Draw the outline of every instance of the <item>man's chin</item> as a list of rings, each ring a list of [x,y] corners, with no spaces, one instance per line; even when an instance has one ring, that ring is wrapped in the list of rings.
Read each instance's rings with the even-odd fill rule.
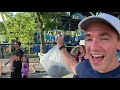
[[[103,67],[99,66],[92,65],[93,70],[101,73],[104,73]]]

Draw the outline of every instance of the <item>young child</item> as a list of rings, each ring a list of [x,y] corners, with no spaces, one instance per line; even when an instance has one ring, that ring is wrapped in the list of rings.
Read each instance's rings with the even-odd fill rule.
[[[22,75],[22,78],[27,78],[27,77],[29,70],[29,60],[27,56],[28,55],[24,55],[22,61],[22,67],[21,71]]]
[[[14,59],[12,64],[11,67],[11,78],[22,78],[21,72],[22,64],[21,60],[20,59],[20,53],[16,53],[18,52],[14,53],[14,57],[11,59]]]

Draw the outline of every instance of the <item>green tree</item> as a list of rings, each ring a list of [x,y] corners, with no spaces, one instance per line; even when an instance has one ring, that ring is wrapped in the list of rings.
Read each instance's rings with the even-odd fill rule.
[[[1,12],[1,14],[3,21],[4,28],[3,29],[1,32],[1,34],[5,36],[9,41],[10,44],[12,40],[17,40],[17,39],[22,42],[22,44],[26,45],[28,43],[34,41],[32,40],[33,38],[33,33],[34,33],[36,29],[35,25],[36,26],[34,15],[31,11],[31,13],[29,12],[20,12],[15,15],[11,14],[13,13],[7,12]],[[6,21],[4,15],[5,15],[7,19]]]
[[[18,38],[23,44],[27,44],[29,42],[33,42],[33,36],[34,32],[38,31],[39,33],[40,31],[41,47],[41,51],[42,53],[46,52],[42,50],[45,50],[45,46],[44,33],[42,32],[51,30],[55,29],[56,25],[60,25],[60,21],[55,19],[63,15],[67,15],[66,14],[65,12],[22,12],[16,13],[16,15],[11,14],[13,13],[7,12],[1,12],[1,16],[3,17],[3,22],[4,28],[1,32],[2,36],[3,35],[11,41],[12,40]],[[4,17],[2,16],[5,15],[7,19],[6,21]]]
[[[41,41],[40,39],[41,43],[41,53],[42,53],[46,52],[43,50],[45,50],[45,46],[44,33],[42,32],[51,30],[55,29],[56,25],[58,25],[62,22],[58,21],[60,20],[56,18],[60,18],[58,17],[68,14],[64,12],[36,12],[36,14],[37,18],[36,18],[38,23],[37,30],[41,32],[40,33],[41,38],[40,36]]]
[[[14,15],[10,16],[10,13],[5,13],[7,20],[3,23],[6,25],[5,29],[6,27],[6,31],[5,34],[6,32],[5,36],[10,40],[18,38],[20,42],[21,41],[23,44],[27,44],[28,42],[32,42],[32,38],[30,37],[33,37],[33,33],[34,33],[36,29],[35,25],[36,27],[35,19],[33,13],[27,12],[19,12],[21,13],[17,13],[14,17]]]

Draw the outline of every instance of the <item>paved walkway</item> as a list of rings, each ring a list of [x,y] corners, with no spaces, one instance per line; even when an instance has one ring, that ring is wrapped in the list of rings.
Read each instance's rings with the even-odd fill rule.
[[[52,78],[49,76],[48,75],[43,67],[40,63],[39,58],[33,59],[35,58],[30,58],[29,61],[30,62],[29,65],[29,71],[28,78]],[[0,78],[10,78],[10,72],[9,68],[10,64],[8,63],[5,67],[4,64],[10,60],[8,59],[0,59],[0,63],[2,63],[3,67],[3,72]],[[67,75],[61,78],[72,78],[73,76],[73,74],[69,74],[71,75]],[[35,64],[35,67],[32,66]],[[34,70],[35,68],[35,72]],[[35,63],[34,64],[34,62],[35,62]]]

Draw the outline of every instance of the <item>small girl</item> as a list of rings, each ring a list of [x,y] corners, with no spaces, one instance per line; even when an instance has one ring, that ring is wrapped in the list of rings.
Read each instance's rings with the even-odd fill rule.
[[[29,70],[29,60],[27,56],[28,55],[24,55],[22,61],[22,67],[21,71],[22,75],[22,78],[27,78],[27,77]]]

